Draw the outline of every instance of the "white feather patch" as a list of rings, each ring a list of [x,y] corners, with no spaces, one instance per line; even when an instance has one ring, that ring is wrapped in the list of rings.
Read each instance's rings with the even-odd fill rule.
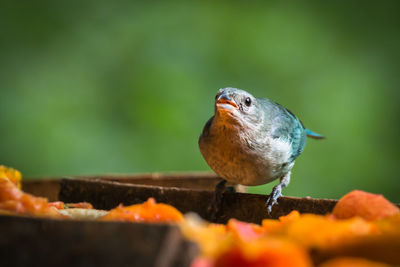
[[[278,164],[282,164],[288,162],[292,152],[292,147],[291,143],[284,139],[280,138],[272,138],[270,137],[268,141],[269,147],[268,154],[269,152],[268,159],[269,157],[271,161],[276,161],[273,163]]]

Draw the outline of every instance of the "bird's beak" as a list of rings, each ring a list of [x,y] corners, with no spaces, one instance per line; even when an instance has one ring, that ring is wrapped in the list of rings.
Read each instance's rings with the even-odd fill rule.
[[[239,108],[237,104],[234,102],[230,96],[224,93],[217,97],[216,104],[217,109],[223,109],[228,110],[237,109]]]

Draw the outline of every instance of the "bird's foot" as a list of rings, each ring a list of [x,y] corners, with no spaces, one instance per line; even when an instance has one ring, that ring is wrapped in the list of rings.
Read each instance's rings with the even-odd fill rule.
[[[226,186],[225,188],[225,192],[233,193],[237,193],[236,192],[235,186]]]
[[[266,205],[268,214],[270,214],[272,210],[272,207],[276,204],[279,197],[282,196],[282,186],[283,185],[279,184],[275,186],[274,185],[273,189],[266,202]]]
[[[221,180],[221,181],[217,183],[214,193],[213,198],[209,206],[207,212],[208,210],[209,217],[211,221],[215,221],[216,219],[216,217],[219,212],[221,208],[223,193],[224,193],[226,189],[225,184],[226,184],[226,180]]]

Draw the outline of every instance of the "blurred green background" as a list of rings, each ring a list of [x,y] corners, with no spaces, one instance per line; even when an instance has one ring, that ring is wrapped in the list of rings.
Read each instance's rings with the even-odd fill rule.
[[[338,198],[352,189],[360,189],[383,194],[393,201],[400,202],[398,168],[399,164],[400,25],[398,2],[340,1],[329,3],[322,1],[293,2],[289,1],[273,1],[244,4],[240,2],[202,2],[196,3],[167,1],[146,3],[134,1],[2,1],[0,12],[0,163],[19,169],[25,177],[36,177],[91,174],[210,170],[199,152],[197,141],[203,126],[213,112],[213,101],[218,88],[230,86],[244,89],[260,97],[267,97],[289,108],[311,129],[327,136],[324,141],[308,140],[306,148],[294,167],[290,186],[284,191],[284,195]],[[251,190],[269,194],[272,184]]]

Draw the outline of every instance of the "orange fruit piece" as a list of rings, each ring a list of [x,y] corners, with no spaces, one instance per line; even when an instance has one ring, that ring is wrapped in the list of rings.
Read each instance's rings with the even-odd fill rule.
[[[372,221],[394,215],[400,213],[399,208],[389,201],[384,197],[382,195],[370,193],[358,190],[354,190],[342,197],[335,206],[332,213],[337,219],[346,219],[357,216],[364,218],[366,220]]]
[[[145,203],[128,206],[123,206],[122,204],[115,208],[109,211],[106,215],[101,218],[101,220],[114,221],[144,222],[158,223],[171,222],[178,222],[183,220],[183,215],[177,209],[170,205],[155,202],[154,198],[149,198]]]

